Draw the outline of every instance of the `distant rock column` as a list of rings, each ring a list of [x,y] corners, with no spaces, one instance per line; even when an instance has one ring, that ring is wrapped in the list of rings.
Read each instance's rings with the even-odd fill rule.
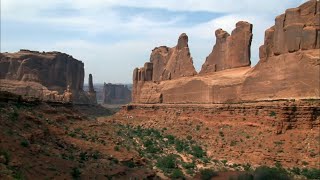
[[[90,101],[91,104],[97,104],[96,92],[95,91],[93,85],[93,79],[92,74],[89,74],[89,78],[88,82],[89,86],[89,90],[88,94]]]
[[[92,78],[93,80],[92,75],[93,74],[89,74],[89,83],[88,81],[89,85],[89,92],[94,92],[93,82]]]

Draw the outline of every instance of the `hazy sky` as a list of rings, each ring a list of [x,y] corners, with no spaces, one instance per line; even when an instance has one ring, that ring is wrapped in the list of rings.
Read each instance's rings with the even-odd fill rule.
[[[95,83],[109,82],[114,83],[132,83],[132,72],[135,67],[143,66],[144,62],[148,61],[152,49],[157,46],[166,45],[170,47],[175,46],[179,35],[184,32],[189,36],[189,44],[195,67],[199,71],[207,56],[211,51],[215,41],[214,32],[217,28],[222,28],[230,33],[234,28],[237,21],[244,20],[253,24],[252,65],[256,64],[258,60],[258,48],[263,42],[264,30],[273,25],[275,17],[283,12],[288,8],[296,7],[305,1],[302,0],[172,0],[1,0],[1,52],[15,52],[21,49],[26,49],[42,51],[61,51],[69,54],[85,63],[86,80],[89,73],[93,74]]]

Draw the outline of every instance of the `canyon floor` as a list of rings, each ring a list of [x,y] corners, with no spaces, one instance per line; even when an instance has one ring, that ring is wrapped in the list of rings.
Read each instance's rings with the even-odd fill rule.
[[[242,114],[231,111],[213,115],[215,118],[205,116],[200,112],[185,110],[178,111],[174,108],[165,108],[157,107],[142,109],[122,110],[116,113],[93,106],[76,106],[53,104],[17,102],[0,102],[0,179],[136,179],[233,179],[258,177],[268,172],[278,174],[281,179],[315,179],[319,177],[319,143],[320,139],[318,126],[311,130],[293,128],[281,133],[278,132],[277,117],[282,112],[259,113],[255,116],[248,114]]]

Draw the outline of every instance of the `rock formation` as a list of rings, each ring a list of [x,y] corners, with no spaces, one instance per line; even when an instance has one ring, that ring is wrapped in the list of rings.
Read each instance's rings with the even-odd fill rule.
[[[96,90],[95,92],[93,84],[93,79],[92,74],[89,74],[89,78],[88,83],[89,87],[88,96],[89,98],[91,103],[93,104],[97,104]]]
[[[197,74],[193,65],[193,62],[190,53],[188,45],[188,36],[184,33],[179,36],[177,45],[173,48],[169,48],[165,46],[158,47],[152,50],[150,58],[150,62],[153,63],[153,74],[152,81],[160,81],[174,79],[187,76],[192,76]]]
[[[91,103],[83,89],[84,73],[84,64],[80,61],[67,54],[58,52],[41,52],[22,49],[16,53],[1,53],[0,66],[0,89],[4,91],[8,91],[25,96],[41,99],[47,101],[66,101],[71,99],[73,103]],[[65,96],[64,93],[68,93]]]
[[[170,50],[164,47],[157,48],[153,52],[153,57],[158,58],[159,62],[152,59],[153,64],[153,81],[145,81],[144,78],[145,70],[146,68],[134,69],[133,82],[133,103],[210,103],[232,103],[254,101],[285,99],[320,99],[320,63],[320,3],[315,0],[311,0],[296,8],[289,9],[282,15],[278,16],[275,20],[275,25],[265,31],[265,42],[260,48],[260,60],[255,67],[250,68],[250,46],[252,35],[252,25],[245,22],[238,22],[235,29],[230,36],[228,33],[220,29],[216,31],[217,42],[202,68],[200,75],[176,78],[170,81],[160,81],[168,79],[164,78],[166,73],[161,74],[163,68],[168,66],[164,57],[170,56]],[[184,37],[179,42],[177,47],[186,47]],[[175,61],[182,61],[180,55]]]
[[[130,102],[131,102],[131,92],[128,88],[128,87],[124,85],[115,84],[107,83],[109,84],[104,83],[103,96],[103,103],[106,104],[126,104]]]
[[[236,28],[232,32],[231,36],[225,31],[221,29],[216,30],[215,33],[216,39],[216,43],[213,48],[212,52],[210,54],[206,59],[205,63],[203,64],[201,69],[200,74],[208,73],[209,72],[213,72],[239,67],[250,66],[251,63],[250,58],[250,50],[252,38],[252,24],[245,22],[241,21],[236,24]]]
[[[135,99],[139,99],[141,89],[139,88],[143,87],[144,82],[158,82],[168,80],[176,79],[182,77],[186,77],[193,76],[197,74],[193,65],[192,57],[191,57],[188,45],[188,36],[184,33],[179,36],[177,44],[175,47],[171,48],[164,46],[156,47],[152,52],[150,56],[150,62],[146,62],[142,68],[138,68],[134,69],[133,76],[133,83],[132,96],[133,100]],[[160,97],[158,93],[156,98],[151,98],[155,100]]]

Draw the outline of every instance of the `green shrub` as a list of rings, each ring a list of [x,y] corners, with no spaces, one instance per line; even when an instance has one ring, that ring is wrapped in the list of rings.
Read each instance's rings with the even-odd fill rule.
[[[76,167],[75,166],[72,170],[71,174],[74,180],[75,179],[79,179],[81,175],[81,171]]]
[[[206,152],[199,146],[195,145],[197,146],[192,146],[192,153],[191,154],[196,157],[198,158],[202,158],[202,157],[206,156]]]
[[[120,147],[119,146],[115,146],[114,149],[116,151],[120,151]]]
[[[233,177],[228,180],[254,180],[254,179],[253,175],[249,173],[244,173],[246,174],[241,174],[236,177]]]
[[[18,112],[14,109],[15,110],[11,113],[9,115],[10,120],[15,121],[17,121],[19,116]]]
[[[269,115],[271,117],[277,116],[275,115],[277,114],[273,111],[271,111]]]
[[[172,172],[171,176],[169,176],[173,179],[184,179],[184,175],[182,171],[179,169],[174,169]]]
[[[130,168],[134,168],[135,167],[135,163],[131,160],[130,161],[126,161],[122,163],[124,165]]]
[[[192,136],[188,135],[187,138],[187,140],[190,140],[188,141],[192,140]]]
[[[248,163],[247,163],[243,165],[244,170],[247,171],[251,170],[251,165]]]
[[[24,139],[24,141],[23,139],[20,143],[21,146],[25,147],[29,147],[29,142],[28,141]]]
[[[10,153],[8,151],[0,149],[0,156],[4,156],[5,160],[5,163],[7,166],[10,160]]]
[[[195,163],[193,162],[191,163],[182,163],[182,166],[186,169],[191,169],[195,168]]]
[[[168,140],[169,145],[170,144],[174,144],[175,140],[175,137],[172,135],[167,135],[166,137]]]
[[[181,152],[185,150],[187,146],[187,144],[182,141],[177,139],[175,142],[175,149],[179,152]]]
[[[294,168],[290,169],[291,172],[295,174],[300,175],[301,172],[300,168],[296,167],[292,167]]]
[[[303,169],[302,168],[301,175],[302,175],[308,178],[309,179],[316,179],[320,177],[320,169],[314,169],[316,168],[310,169],[305,169],[307,168]]]
[[[273,180],[271,179],[280,180],[290,180],[290,178],[288,174],[284,169],[272,168],[264,166],[262,166],[258,168],[254,171],[254,179],[265,180]]]
[[[176,164],[177,158],[176,160],[176,155],[172,154],[169,154],[169,155],[162,157],[160,157],[157,161],[156,165],[157,167],[165,172],[172,171],[170,170],[176,168]]]
[[[201,169],[200,171],[201,179],[204,180],[209,180],[213,177],[217,176],[218,174],[212,169]]]

